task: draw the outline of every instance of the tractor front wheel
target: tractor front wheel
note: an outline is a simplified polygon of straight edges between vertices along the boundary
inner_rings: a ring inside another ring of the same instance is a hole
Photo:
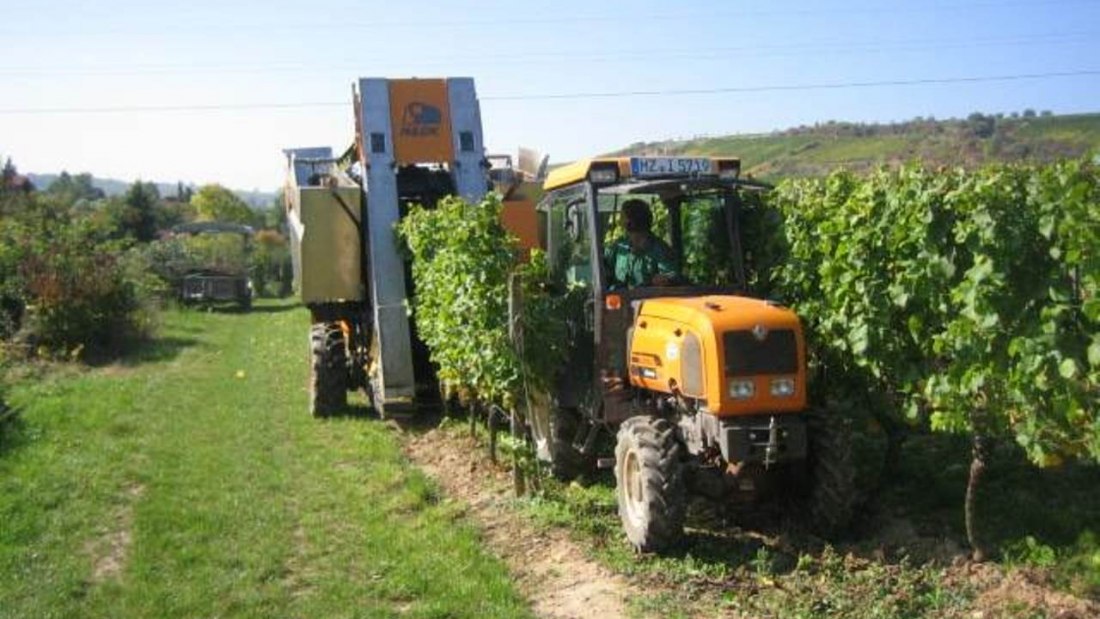
[[[644,416],[627,419],[618,430],[615,470],[619,514],[628,540],[639,552],[662,552],[676,544],[682,536],[686,512],[686,500],[682,456],[683,448],[676,435],[676,428],[669,420]]]
[[[346,407],[347,402],[348,368],[347,351],[344,334],[338,323],[332,322],[311,324],[310,339],[311,365],[310,370],[310,406],[313,417],[325,417]]]

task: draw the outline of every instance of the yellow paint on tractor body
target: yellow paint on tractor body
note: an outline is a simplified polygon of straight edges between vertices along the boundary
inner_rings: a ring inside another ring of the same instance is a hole
[[[766,413],[792,413],[802,411],[806,405],[806,353],[801,323],[793,311],[761,300],[737,296],[713,295],[709,296],[656,298],[644,300],[635,320],[630,340],[629,371],[631,385],[656,392],[675,393],[705,401],[707,411],[720,417]],[[730,391],[731,381],[747,381],[752,384],[753,396],[735,399]],[[785,395],[774,395],[772,381],[793,381],[793,391]]]

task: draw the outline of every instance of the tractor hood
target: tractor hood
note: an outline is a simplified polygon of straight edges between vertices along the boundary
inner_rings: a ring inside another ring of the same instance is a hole
[[[630,378],[633,385],[655,391],[680,394],[703,401],[708,411],[718,415],[758,414],[801,411],[805,406],[805,348],[800,321],[794,312],[766,301],[736,296],[715,295],[698,297],[661,297],[644,300],[637,313],[630,338]]]

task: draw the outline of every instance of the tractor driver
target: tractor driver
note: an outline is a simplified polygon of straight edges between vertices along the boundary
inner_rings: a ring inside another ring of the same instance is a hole
[[[623,203],[621,209],[621,223],[627,233],[605,248],[605,259],[610,277],[610,288],[627,288],[670,285],[679,278],[673,250],[664,241],[651,232],[653,217],[648,204],[641,199],[630,199]]]

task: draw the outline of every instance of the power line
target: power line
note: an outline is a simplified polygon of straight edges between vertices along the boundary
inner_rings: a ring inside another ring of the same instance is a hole
[[[106,106],[102,107],[70,108],[59,107],[49,108],[16,108],[0,109],[0,115],[42,115],[65,114],[98,114],[152,112],[194,112],[217,111],[238,111],[262,109],[299,109],[344,106],[349,106],[349,102],[320,101],[316,102],[267,102],[232,104],[157,105]]]
[[[1021,8],[1033,11],[1043,7],[1065,7],[1073,5],[1097,5],[1097,0],[991,0],[978,2],[923,4],[919,6],[897,6],[889,2],[887,6],[869,6],[786,9],[760,8],[743,8],[699,11],[682,11],[658,13],[617,12],[582,15],[565,15],[557,14],[515,17],[458,19],[408,19],[359,21],[345,18],[335,22],[321,22],[235,23],[190,24],[202,32],[297,31],[309,29],[340,30],[373,30],[393,28],[446,28],[454,30],[466,27],[527,25],[556,25],[576,23],[627,23],[645,21],[665,21],[689,19],[704,19],[711,20],[726,17],[738,17],[742,18],[838,15],[963,12],[976,10]],[[68,37],[76,35],[115,35],[128,33],[124,28],[107,28],[99,30],[56,30],[34,33],[35,40],[51,36]],[[28,33],[25,28],[0,29],[1,34],[19,35]],[[173,33],[185,32],[178,23],[173,26]],[[166,32],[158,31],[149,35],[163,36]],[[132,32],[138,34],[149,33],[146,29]]]
[[[1100,76],[1100,70],[1083,70],[1077,71],[1038,73],[992,76],[975,76],[948,78],[925,78],[919,79],[780,85],[772,85],[741,87],[727,87],[700,89],[650,90],[608,92],[591,92],[579,93],[483,96],[481,100],[511,101],[516,100],[545,100],[611,98],[683,95],[746,93],[792,91],[836,90],[877,87],[933,85],[1013,81],[1084,76]]]
[[[450,63],[468,58],[475,64],[509,65],[518,66],[575,59],[593,62],[606,61],[628,61],[653,58],[685,60],[690,59],[724,59],[733,54],[744,54],[755,58],[814,53],[880,53],[890,51],[912,51],[980,48],[984,47],[1092,43],[1100,34],[1094,31],[1054,33],[1036,35],[962,39],[930,38],[906,40],[782,45],[752,45],[659,49],[634,49],[498,54],[458,55],[401,59],[406,63]],[[268,73],[308,72],[312,74],[349,71],[361,66],[360,62],[330,63],[321,68],[314,64],[289,62],[235,65],[222,63],[214,64],[138,65],[97,69],[45,68],[20,68],[0,70],[0,76],[42,79],[65,77],[149,75],[165,75],[189,73],[217,73],[238,75]]]
[[[751,93],[860,89],[864,88],[986,83],[1091,76],[1100,76],[1100,68],[1086,70],[989,76],[974,76],[852,82],[834,82],[692,89],[677,89],[589,92],[486,95],[478,98],[483,101],[521,101],[598,99]],[[71,108],[14,108],[0,109],[0,115],[98,114],[111,113],[235,111],[262,109],[298,109],[347,106],[348,101],[318,101],[314,102],[267,102],[232,104],[146,105]]]

